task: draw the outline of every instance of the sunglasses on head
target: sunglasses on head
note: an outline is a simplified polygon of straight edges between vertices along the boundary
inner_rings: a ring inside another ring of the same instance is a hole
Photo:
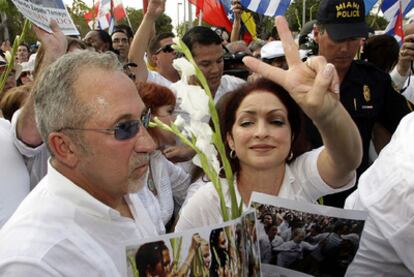
[[[168,44],[166,45],[165,45],[157,50],[155,53],[155,54],[159,54],[161,51],[165,53],[170,53],[174,51],[175,51],[172,47],[173,44]]]
[[[93,131],[108,133],[114,134],[115,139],[120,141],[127,140],[135,136],[139,132],[141,124],[144,128],[148,128],[151,117],[151,112],[149,108],[142,116],[140,120],[130,120],[118,123],[114,128],[104,128],[100,129],[94,128],[79,128],[67,127],[59,129],[58,132],[65,130]]]

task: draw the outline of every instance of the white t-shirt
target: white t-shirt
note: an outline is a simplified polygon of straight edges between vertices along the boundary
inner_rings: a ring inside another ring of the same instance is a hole
[[[147,82],[149,82],[156,83],[156,84],[164,86],[169,88],[171,86],[172,82],[167,79],[159,73],[155,71],[149,70],[148,71]]]
[[[29,175],[22,157],[13,144],[12,131],[10,122],[4,119],[0,118],[0,143],[1,147],[0,154],[0,229],[16,209],[20,203],[30,191],[30,182]]]
[[[126,259],[124,242],[128,240],[140,239],[157,235],[155,228],[136,194],[125,195],[125,199],[129,206],[134,219],[121,216],[117,210],[113,209],[96,199],[57,171],[49,164],[47,174],[25,199],[15,213],[0,231],[0,276],[115,276],[121,276],[126,273]]]
[[[359,248],[353,261],[349,267],[346,276],[398,276],[414,276],[414,147],[413,143],[414,133],[414,113],[410,113],[402,119],[390,142],[381,152],[374,164],[366,170],[359,180],[359,185],[357,190],[346,199],[345,208],[369,211],[360,242]]]
[[[323,181],[317,169],[317,160],[323,147],[305,153],[298,157],[290,164],[286,165],[284,177],[278,196],[289,199],[314,203],[318,199],[322,196],[349,189],[355,184],[356,174],[348,184],[338,189],[332,188]],[[222,219],[219,198],[217,193],[212,183],[208,183],[207,185],[203,186],[189,199],[187,203],[182,209],[175,230],[179,231],[221,223]],[[223,191],[226,201],[226,205],[230,210],[231,204],[228,186],[222,186],[226,189]],[[235,186],[237,202],[240,203],[241,197],[237,189],[237,183]],[[242,205],[246,208],[246,205]]]

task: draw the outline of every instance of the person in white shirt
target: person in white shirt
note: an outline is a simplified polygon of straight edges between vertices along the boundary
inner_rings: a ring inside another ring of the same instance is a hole
[[[172,218],[174,209],[178,212],[186,196],[188,187],[192,177],[180,167],[169,161],[161,152],[166,146],[175,144],[176,137],[174,133],[163,130],[157,126],[148,130],[156,145],[156,150],[150,154],[149,170],[147,184],[144,189],[139,192],[140,198],[145,204],[155,224],[163,227],[162,233],[166,232],[164,226],[168,224]],[[165,87],[152,83],[142,83],[138,85],[138,90],[143,101],[147,108],[151,109],[151,116],[156,117],[165,124],[169,125],[174,121],[174,117],[173,113],[175,105],[175,96],[172,91]],[[146,193],[145,190],[149,190],[153,197]],[[154,204],[153,196],[159,204]],[[161,220],[161,224],[155,222]]]
[[[115,54],[86,51],[77,51],[63,56],[46,68],[37,80],[33,90],[35,116],[41,139],[46,143],[51,155],[47,174],[25,199],[0,232],[0,276],[123,276],[125,268],[125,241],[157,235],[155,227],[136,193],[143,185],[143,178],[148,169],[149,154],[156,148],[146,129],[148,113],[133,83],[124,72]],[[43,43],[57,46],[64,36],[55,23],[51,25],[53,33],[49,34],[39,28],[35,28]],[[66,45],[59,45],[58,48],[66,49]]]
[[[369,213],[362,233],[358,250],[347,271],[346,276],[399,276],[414,276],[414,249],[413,245],[414,223],[414,148],[412,142],[414,135],[414,113],[410,113],[402,119],[390,142],[381,152],[375,162],[359,179],[360,187],[346,199],[345,208],[349,209],[364,210]]]
[[[23,158],[14,146],[12,137],[11,124],[7,119],[0,118],[0,143],[1,147],[0,156],[0,164],[1,162],[0,171],[0,229],[14,212],[20,203],[30,191],[30,181],[28,172]]]
[[[337,75],[333,64],[327,64],[323,57],[313,57],[305,64],[300,59],[297,46],[293,40],[286,21],[278,16],[277,21],[279,33],[283,42],[289,67],[288,71],[269,65],[248,56],[243,60],[249,68],[274,81],[260,79],[226,95],[218,105],[219,109],[221,132],[226,139],[226,152],[236,176],[235,181],[236,198],[246,206],[249,202],[251,193],[255,191],[292,199],[314,202],[321,196],[352,187],[355,181],[355,168],[361,163],[362,149],[360,135],[354,123],[340,102],[338,95],[339,91]],[[211,182],[198,190],[182,209],[179,220],[176,226],[176,231],[198,227],[222,222],[219,197]],[[318,127],[324,142],[324,147],[303,154],[299,151],[300,133],[300,108],[311,118]],[[230,205],[228,187],[224,185],[223,193],[225,197],[226,205]]]
[[[176,52],[172,47],[174,35],[173,33],[162,33],[154,36],[155,26],[155,22],[158,17],[163,14],[165,7],[165,0],[151,0],[148,4],[147,10],[139,27],[133,38],[128,56],[129,61],[137,64],[137,67],[133,68],[132,71],[135,75],[136,81],[137,83],[146,81],[156,83],[168,87],[173,83],[179,80],[179,75],[172,65],[173,60],[176,56]],[[147,50],[148,63],[155,69],[153,70],[148,70],[144,57]]]

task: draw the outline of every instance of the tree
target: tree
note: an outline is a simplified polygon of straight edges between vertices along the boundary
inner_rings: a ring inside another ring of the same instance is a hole
[[[20,34],[23,28],[24,20],[23,16],[17,9],[13,3],[9,0],[0,0],[0,14],[1,18],[0,31],[0,43],[8,39],[9,39],[12,45],[15,37]],[[25,42],[29,44],[35,43],[37,39],[34,32],[30,29],[25,38]]]
[[[81,37],[85,37],[86,33],[90,31],[90,29],[84,17],[84,14],[91,11],[92,9],[87,6],[86,3],[81,0],[73,0],[72,6],[68,6],[67,9],[73,21],[81,36]]]
[[[130,21],[134,32],[136,32],[136,31],[141,23],[143,18],[143,10],[141,9],[138,10],[133,8],[127,7],[126,10]],[[171,32],[173,28],[172,23],[172,21],[170,17],[164,14],[157,19],[155,23],[156,33],[165,32]],[[123,24],[128,25],[128,21],[125,17],[124,19],[116,23],[119,24]]]

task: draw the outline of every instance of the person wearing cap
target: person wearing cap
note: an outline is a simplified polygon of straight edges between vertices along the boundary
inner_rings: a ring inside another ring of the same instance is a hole
[[[363,143],[363,160],[357,171],[359,175],[369,167],[369,145],[372,135],[372,129],[376,122],[392,134],[403,117],[412,111],[412,104],[406,101],[404,97],[395,91],[390,78],[388,74],[365,62],[354,60],[360,46],[361,39],[367,36],[368,27],[365,22],[365,8],[363,0],[322,0],[317,14],[317,21],[314,31],[314,37],[319,49],[319,55],[323,55],[328,62],[334,64],[340,80],[340,100],[355,122],[359,130]],[[323,145],[320,136],[310,120],[307,119],[306,130],[313,147]],[[352,190],[324,198],[324,203],[332,206],[343,207],[344,201]]]
[[[276,40],[269,42],[262,47],[261,50],[261,59],[265,62],[274,66],[287,70],[288,68],[282,44],[283,43],[279,40]],[[300,49],[299,52],[301,59],[303,59],[306,57],[307,51],[305,50]]]

